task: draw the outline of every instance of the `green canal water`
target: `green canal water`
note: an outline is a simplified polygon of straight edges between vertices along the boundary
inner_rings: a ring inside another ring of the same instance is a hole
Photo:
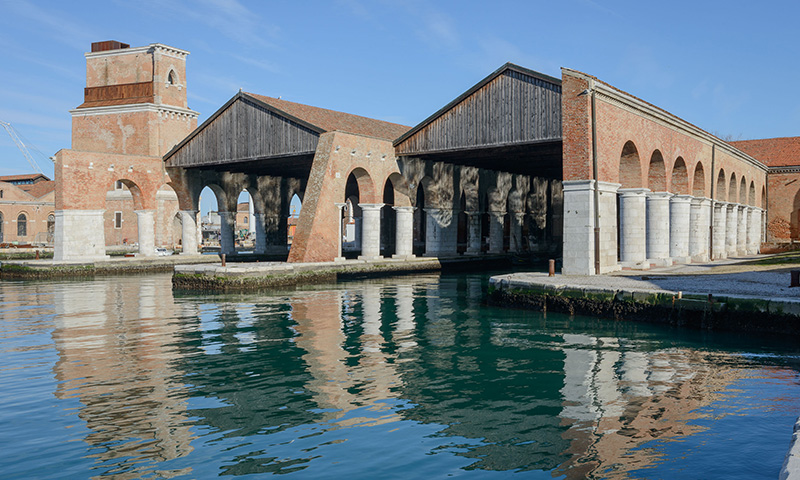
[[[0,282],[0,477],[18,479],[105,478],[206,478],[284,474],[294,478],[557,478],[738,479],[777,478],[800,408],[800,346],[796,340],[679,330],[666,327],[489,307],[481,302],[488,278],[480,275],[424,275],[326,285],[254,295],[173,295],[169,274],[55,282]]]

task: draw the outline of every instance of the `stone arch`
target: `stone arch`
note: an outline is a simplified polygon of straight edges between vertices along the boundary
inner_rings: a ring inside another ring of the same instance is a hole
[[[742,176],[740,181],[739,190],[738,203],[743,205],[747,205],[747,184],[746,180],[744,176]]]
[[[736,203],[738,199],[738,192],[737,188],[738,186],[736,173],[732,171],[729,183],[728,192],[728,201],[732,203]]]
[[[120,184],[124,186],[130,193],[133,199],[133,210],[140,210],[144,208],[144,201],[142,191],[140,187],[134,181],[127,179],[122,178],[115,181],[112,186],[112,189],[119,190],[118,185]]]
[[[652,191],[666,191],[667,187],[666,182],[666,176],[665,163],[662,155],[659,150],[655,150],[651,157],[648,170],[648,188]]]
[[[673,166],[671,178],[671,192],[678,194],[689,194],[689,185],[688,174],[685,162],[683,158],[678,156]]]
[[[696,165],[693,177],[693,183],[692,194],[696,197],[705,197],[705,177],[704,168],[702,162],[698,162]]]
[[[374,182],[369,173],[363,167],[356,167],[348,173],[347,180],[349,185],[351,178],[355,179],[358,192],[359,203],[378,203],[376,195],[376,190]]]
[[[622,188],[642,188],[642,183],[641,162],[636,145],[631,141],[627,141],[623,147],[619,164],[619,182]]]
[[[178,77],[174,69],[170,69],[169,74],[168,72],[166,83],[169,85],[176,85],[180,82],[179,81]]]
[[[755,193],[756,195],[755,185],[753,181],[751,181],[750,184],[748,198],[748,204],[752,206],[756,206],[756,202]]]
[[[390,187],[393,189],[394,199],[394,206],[412,206],[411,195],[411,189],[407,180],[398,172],[394,172],[388,176],[383,189]]]
[[[380,248],[381,254],[385,257],[389,257],[396,253],[396,212],[394,208],[397,204],[398,197],[403,197],[396,190],[391,178],[387,178],[383,186],[383,196],[382,200],[383,206],[381,211],[380,232]]]
[[[722,201],[727,201],[727,193],[725,179],[725,173],[724,169],[720,169],[717,179],[716,194],[716,199]]]

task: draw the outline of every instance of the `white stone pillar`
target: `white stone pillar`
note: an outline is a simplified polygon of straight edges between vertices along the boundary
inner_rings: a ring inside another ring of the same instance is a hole
[[[523,247],[522,230],[525,214],[524,212],[513,212],[511,216],[509,250],[510,253],[519,253],[523,251]]]
[[[426,224],[425,229],[425,248],[423,256],[426,257],[435,257],[439,256],[442,240],[442,233],[438,219],[440,215],[440,209],[436,208],[424,208]]]
[[[481,223],[480,212],[476,211],[468,211],[466,212],[468,219],[468,245],[465,253],[469,255],[476,255],[481,253]]]
[[[728,257],[735,256],[737,255],[737,245],[738,223],[738,204],[732,203],[728,203],[726,208],[727,208],[726,217],[727,215],[726,224],[726,250]]]
[[[671,193],[665,192],[651,192],[647,194],[647,256],[650,263],[662,266],[671,265],[671,260],[669,256],[670,214],[669,215]]]
[[[392,207],[396,213],[396,242],[394,258],[413,258],[413,213],[415,207],[409,206],[397,206]]]
[[[337,208],[337,224],[338,228],[337,241],[337,257],[335,257],[334,261],[344,261],[345,259],[342,254],[343,230],[343,218],[342,214],[343,208],[345,208],[347,204],[345,203],[334,203]]]
[[[58,261],[73,260],[96,260],[110,258],[105,254],[104,217],[104,210],[73,210],[55,210],[54,253],[54,260]]]
[[[713,235],[712,252],[712,260],[718,260],[727,258],[727,248],[726,244],[727,232],[727,202],[714,201],[713,203],[714,213],[712,237]]]
[[[136,210],[137,219],[138,241],[138,256],[155,256],[155,237],[154,210]]]
[[[235,230],[236,212],[219,211],[220,221],[220,254],[230,255],[235,253]]]
[[[597,182],[598,188],[600,229],[599,233],[600,247],[599,265],[601,274],[619,270],[622,269],[618,262],[618,237],[617,214],[617,194],[620,184],[601,181]]]
[[[758,242],[760,233],[758,228],[761,221],[758,208],[754,207],[747,207],[745,214],[747,217],[747,255],[756,255],[758,252]]]
[[[252,224],[251,222],[251,226],[255,235],[254,254],[263,254],[267,252],[267,240],[265,224],[266,226],[266,215],[261,212],[256,212],[251,215]]]
[[[488,253],[492,254],[503,253],[503,236],[505,212],[503,211],[490,211],[489,240],[489,248]]]
[[[651,190],[643,188],[627,188],[618,190],[619,197],[620,241],[620,262],[622,266],[634,268],[650,268],[646,260],[646,194]]]
[[[182,227],[181,238],[182,250],[181,254],[186,255],[194,255],[198,254],[197,233],[197,225],[196,221],[197,217],[197,211],[190,210],[188,211],[180,211]]]
[[[563,182],[563,255],[562,274],[567,275],[595,275],[594,252],[594,180],[570,180]]]
[[[359,203],[362,213],[362,221],[361,225],[362,233],[361,255],[358,258],[362,260],[375,260],[384,258],[380,254],[380,213],[381,209],[384,205],[383,203],[373,204],[369,204]]]
[[[690,217],[689,255],[692,261],[697,262],[709,262],[709,243],[711,212],[711,200],[703,197],[694,197],[691,200]]]
[[[691,261],[689,253],[689,249],[691,225],[691,208],[692,196],[688,195],[676,195],[670,198],[670,237],[669,254],[673,262],[680,263],[688,263]]]
[[[747,223],[746,206],[740,204],[737,208],[737,255],[742,256],[747,255]]]

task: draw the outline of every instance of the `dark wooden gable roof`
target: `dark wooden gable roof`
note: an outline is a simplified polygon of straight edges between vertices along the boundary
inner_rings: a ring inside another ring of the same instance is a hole
[[[185,139],[163,157],[168,166],[195,167],[228,164],[238,164],[259,160],[314,155],[320,134],[330,131],[340,131],[392,140],[410,127],[359,116],[244,92],[239,92]]]
[[[561,140],[561,80],[513,64],[507,63],[438,111],[394,141],[397,155],[422,155],[430,153],[445,153],[466,149],[516,145]]]

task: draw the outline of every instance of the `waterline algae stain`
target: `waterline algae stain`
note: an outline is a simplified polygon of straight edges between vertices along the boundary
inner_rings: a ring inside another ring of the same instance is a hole
[[[453,475],[481,478],[512,475],[524,478],[776,478],[780,469],[800,406],[798,347],[768,337],[678,330],[664,326],[609,321],[586,317],[493,308],[482,303],[487,277],[423,275],[289,289],[254,295],[173,295],[168,274],[52,283],[0,282],[0,440],[5,448],[0,464],[5,478],[198,478],[282,473],[297,478],[438,478]]]

